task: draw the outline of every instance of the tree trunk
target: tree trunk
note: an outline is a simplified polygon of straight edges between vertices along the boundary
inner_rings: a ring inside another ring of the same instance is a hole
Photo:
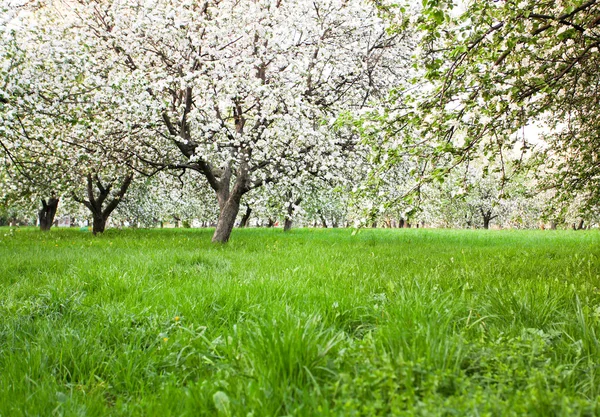
[[[290,217],[286,216],[284,223],[284,232],[288,232],[290,231],[292,227],[293,221]]]
[[[288,204],[287,213],[284,222],[284,232],[288,232],[291,230],[293,222],[292,218],[294,211],[294,207],[299,205],[302,201],[302,198],[298,198],[292,203],[294,204]],[[288,200],[292,198],[291,192],[288,196]]]
[[[73,194],[74,200],[82,204],[91,211],[93,218],[93,231],[94,235],[105,232],[106,223],[111,213],[115,210],[122,200],[133,180],[133,175],[129,174],[124,177],[118,192],[114,196],[105,206],[106,201],[111,195],[111,191],[115,181],[111,180],[108,185],[104,185],[98,175],[92,176],[92,174],[87,174],[87,200],[80,198],[75,194]],[[97,193],[93,190],[97,188]]]
[[[483,228],[485,229],[489,229],[490,220],[489,217],[485,216],[484,215],[483,222]]]
[[[103,216],[94,216],[93,221],[93,234],[95,235],[99,233],[103,233],[105,231],[107,218]]]
[[[580,220],[580,221],[577,227],[577,230],[583,230],[584,228],[584,220]]]
[[[248,226],[248,224],[251,214],[252,210],[250,206],[248,205],[246,205],[246,211],[242,219],[239,227],[242,228],[244,228]]]
[[[402,217],[400,220],[399,218],[398,224],[398,228],[404,228],[405,224],[405,221]]]
[[[228,242],[236,220],[240,207],[241,195],[232,194],[224,203],[221,208],[216,228],[212,238],[212,243],[224,243]]]
[[[323,228],[327,228],[328,227],[327,224],[326,219],[322,216],[324,215],[320,215],[321,223]]]
[[[59,199],[54,196],[52,196],[48,201],[42,200],[42,208],[39,212],[39,223],[41,231],[49,231],[53,224],[57,209]]]
[[[484,229],[489,229],[490,224],[491,220],[492,220],[498,216],[496,215],[492,215],[492,210],[490,210],[484,211],[484,210],[480,208],[480,212],[483,218],[483,225]]]

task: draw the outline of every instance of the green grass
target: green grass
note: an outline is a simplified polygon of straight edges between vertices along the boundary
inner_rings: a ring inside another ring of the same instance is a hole
[[[100,238],[75,230],[54,230],[44,235],[30,228],[11,232],[0,228],[0,416],[195,416],[432,415],[551,416],[600,415],[600,232],[393,230],[364,230],[352,237],[349,230],[297,230],[285,235],[279,230],[251,229],[235,231],[229,245],[210,245],[211,230],[110,230]]]

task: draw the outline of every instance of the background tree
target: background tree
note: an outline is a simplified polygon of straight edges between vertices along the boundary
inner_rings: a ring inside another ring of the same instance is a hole
[[[398,99],[390,104],[383,124],[390,141],[396,141],[405,152],[431,161],[428,178],[443,175],[455,166],[481,154],[502,164],[522,166],[536,145],[540,158],[528,159],[538,165],[543,176],[541,187],[555,189],[557,198],[570,199],[580,196],[592,206],[597,206],[600,196],[597,185],[600,174],[598,124],[597,88],[600,78],[597,68],[600,37],[600,5],[596,0],[539,1],[525,0],[489,1],[477,0],[463,4],[452,0],[424,1],[419,13],[412,15],[407,12],[395,27],[403,32],[407,26],[416,28],[420,36],[418,60],[420,71],[416,89],[399,88]],[[522,153],[511,160],[506,156],[516,150]],[[536,135],[533,126],[537,126],[540,135]]]
[[[42,200],[42,207],[38,213],[38,219],[41,230],[46,231],[52,227],[58,204],[54,189],[48,176],[38,174],[44,169],[36,163],[39,153],[28,136],[26,116],[20,109],[26,105],[30,85],[35,82],[27,71],[28,57],[18,40],[17,31],[23,29],[22,22],[19,18],[19,8],[3,1],[0,7],[0,76],[1,82],[0,97],[0,198],[7,212],[14,212],[16,206],[34,206],[36,201]],[[47,194],[53,195],[46,201]],[[31,116],[32,112],[26,113]]]
[[[46,203],[44,199],[40,215],[40,227],[48,228],[56,211],[57,195],[67,195],[85,206],[92,214],[95,234],[103,232],[108,218],[120,202],[132,181],[135,167],[130,146],[142,131],[142,127],[132,125],[126,117],[115,117],[136,113],[122,108],[123,102],[116,100],[117,93],[128,81],[103,70],[96,59],[101,58],[87,53],[88,48],[77,35],[77,29],[58,20],[58,16],[43,8],[33,10],[17,21],[13,21],[11,62],[18,59],[18,71],[8,74],[4,93],[10,98],[4,101],[4,150],[13,167],[14,179],[22,193],[36,195],[50,192],[54,197]]]

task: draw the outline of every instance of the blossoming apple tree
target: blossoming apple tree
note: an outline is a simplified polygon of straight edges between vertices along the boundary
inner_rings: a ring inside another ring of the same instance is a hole
[[[330,134],[328,123],[342,109],[361,109],[404,74],[399,64],[401,34],[388,34],[374,6],[368,2],[339,0],[307,1],[262,0],[243,2],[230,0],[212,1],[139,0],[135,1],[82,1],[69,4],[67,12],[89,52],[101,55],[110,50],[113,58],[104,58],[108,72],[125,74],[138,84],[116,94],[132,108],[145,110],[145,116],[136,123],[153,132],[138,141],[135,156],[148,167],[192,170],[201,174],[217,197],[220,213],[213,241],[224,242],[228,240],[245,194],[268,183],[285,181],[307,170],[318,175],[332,175],[346,163],[345,157],[352,152],[353,144]]]
[[[75,28],[60,23],[54,13],[48,13],[46,9],[38,9],[22,16],[14,16],[11,22],[11,36],[3,38],[3,47],[11,47],[11,54],[4,57],[10,64],[5,79],[2,119],[3,123],[3,150],[12,167],[12,187],[24,195],[35,195],[51,193],[54,197],[40,210],[40,225],[48,228],[52,220],[48,218],[48,213],[55,214],[58,195],[65,195],[84,205],[93,215],[95,233],[103,232],[108,218],[121,201],[133,179],[133,170],[129,145],[142,129],[130,125],[125,117],[115,119],[115,114],[128,114],[119,110],[119,102],[114,100],[115,92],[127,81],[106,73],[75,35]]]

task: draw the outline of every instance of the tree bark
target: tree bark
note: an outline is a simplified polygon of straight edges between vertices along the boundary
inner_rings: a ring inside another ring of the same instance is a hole
[[[92,230],[94,235],[98,234],[99,233],[103,233],[105,230],[107,218],[105,218],[102,216],[94,216],[93,221],[93,228]]]
[[[284,232],[288,232],[291,230],[293,222],[292,218],[294,211],[294,207],[299,205],[302,201],[302,198],[297,198],[293,203],[288,205],[287,212],[284,222]],[[291,199],[291,194],[290,192],[288,199]]]
[[[42,208],[39,212],[39,223],[41,231],[49,231],[53,224],[57,209],[59,199],[54,196],[52,196],[48,201],[42,200]]]
[[[284,227],[283,231],[285,232],[289,232],[292,228],[293,221],[290,217],[286,216],[284,222]]]
[[[244,168],[238,172],[233,188],[230,192],[230,181],[232,173],[230,169],[226,168],[221,180],[216,190],[220,211],[218,220],[215,231],[212,238],[212,243],[226,243],[229,239],[239,212],[241,200],[245,192],[249,190],[246,188],[247,178],[247,173]]]
[[[484,215],[483,222],[483,228],[485,229],[489,229],[490,219],[489,217],[485,216]]]
[[[252,210],[250,206],[248,205],[246,205],[246,211],[242,219],[239,227],[242,228],[244,228],[248,226],[248,224],[251,214]]]
[[[241,198],[242,196],[233,194],[225,201],[221,208],[216,228],[212,238],[212,243],[224,243],[228,242],[236,220],[239,211]]]

